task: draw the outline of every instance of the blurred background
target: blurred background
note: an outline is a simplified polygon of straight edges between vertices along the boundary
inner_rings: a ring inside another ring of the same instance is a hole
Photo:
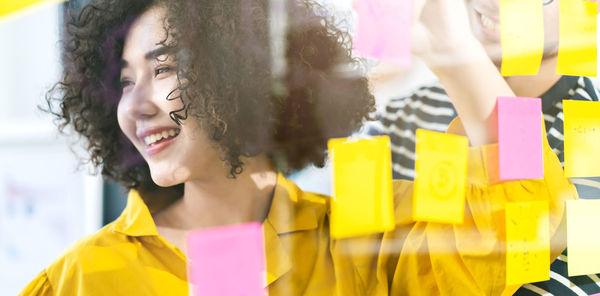
[[[0,64],[4,67],[0,74],[0,267],[0,295],[15,295],[39,272],[69,245],[77,239],[102,227],[102,179],[87,174],[87,169],[77,170],[77,161],[67,142],[74,140],[58,136],[50,117],[37,110],[37,106],[43,102],[44,93],[58,77],[60,49],[58,43],[62,7],[57,4],[46,4],[33,7],[23,12],[0,18]]]
[[[82,152],[72,145],[78,139],[59,136],[50,116],[38,110],[37,106],[43,103],[44,94],[58,78],[60,71],[60,47],[58,43],[65,4],[47,3],[31,7],[21,12],[0,18],[0,64],[3,68],[0,72],[0,267],[0,295],[15,295],[38,273],[74,241],[97,230],[117,217],[125,205],[124,190],[114,184],[105,182],[98,176],[91,175],[92,170],[84,164],[79,164],[77,154]],[[378,108],[382,108],[387,100],[407,93],[418,85],[435,79],[419,60],[413,60],[411,68],[403,68],[389,64],[373,62],[369,73]],[[329,168],[319,169],[310,167],[289,177],[305,190],[329,194]],[[321,0],[336,16],[349,19],[346,24],[353,24],[352,0]],[[81,6],[90,0],[69,1],[73,7]]]

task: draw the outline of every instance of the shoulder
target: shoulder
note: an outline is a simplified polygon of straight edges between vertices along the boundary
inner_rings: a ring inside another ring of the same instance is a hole
[[[65,288],[74,287],[78,286],[83,274],[106,271],[117,268],[125,265],[125,262],[132,260],[136,257],[136,247],[130,238],[123,234],[113,231],[114,226],[114,222],[107,225],[95,233],[82,238],[77,241],[70,246],[45,269],[45,273],[51,286]]]
[[[45,270],[37,275],[19,294],[19,296],[33,296],[31,295],[40,296],[49,296],[54,295],[52,288]]]
[[[392,180],[392,190],[394,210],[396,219],[399,219],[398,223],[403,223],[411,222],[412,212],[412,200],[413,182],[408,180]],[[320,221],[321,220],[326,217],[328,221],[331,214],[331,206],[332,198],[331,196],[310,192],[302,192],[298,202],[299,206],[305,210],[309,209],[316,214]]]
[[[111,261],[115,261],[114,257],[119,257],[118,253],[122,253],[121,249],[126,249],[121,245],[127,241],[126,236],[113,231],[114,222],[94,233],[78,240],[70,246],[60,255],[45,269],[36,276],[23,290],[20,295],[53,295],[57,294],[78,295],[75,293],[81,285],[82,275],[87,272],[94,272],[94,270],[100,268]]]
[[[97,231],[78,240],[68,247],[52,264],[53,265],[68,259],[77,258],[81,259],[81,256],[84,256],[87,249],[95,247],[108,247],[117,246],[121,243],[127,241],[127,236],[123,234],[114,231],[114,226],[116,222],[112,222]]]
[[[287,180],[287,186],[292,186],[292,188],[288,188],[289,192],[295,192],[295,196],[289,197],[294,201],[295,213],[308,211],[316,215],[319,220],[321,220],[327,217],[331,214],[331,208],[332,196],[302,190],[293,182]],[[393,180],[393,190],[394,204],[400,206],[396,206],[396,211],[412,210],[412,206],[410,206],[411,198],[407,198],[412,196],[413,183],[406,180]],[[403,213],[399,216],[410,216]]]
[[[303,183],[301,176],[307,175],[301,171],[301,175],[291,176],[289,180],[281,174],[279,174],[276,188],[274,194],[274,200],[272,206],[278,206],[282,205],[287,209],[291,204],[297,210],[309,209],[315,211],[326,211],[329,206],[329,201],[330,197],[326,195],[304,190],[296,182],[300,180]],[[319,181],[311,179],[312,182]],[[303,187],[307,187],[304,183]]]
[[[317,219],[318,223],[322,227],[326,217],[330,213],[331,197],[327,195],[312,192],[304,191],[300,191],[297,206],[297,213],[307,212],[312,214]]]

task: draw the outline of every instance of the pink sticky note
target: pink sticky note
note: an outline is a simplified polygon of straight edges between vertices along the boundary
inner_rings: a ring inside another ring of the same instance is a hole
[[[241,295],[248,296],[265,296],[265,266],[264,241],[261,223],[248,223],[193,231],[188,234],[186,239],[188,255],[188,270],[189,280],[192,285],[193,295],[220,295],[237,296]]]
[[[497,106],[498,121],[499,161],[499,175],[501,180],[538,179],[543,178],[543,143],[541,99],[537,98],[513,97],[498,97]]]
[[[410,65],[411,57],[411,38],[412,12],[413,0],[357,0],[355,3],[355,9],[358,15],[357,22],[354,47],[355,51],[362,57],[380,59],[404,66]]]

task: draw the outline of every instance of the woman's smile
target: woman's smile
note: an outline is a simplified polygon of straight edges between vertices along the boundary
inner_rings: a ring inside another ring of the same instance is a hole
[[[148,157],[152,156],[166,149],[169,145],[175,141],[180,132],[180,128],[164,127],[154,127],[152,128],[144,129],[137,132],[136,135],[141,142],[145,144],[145,150]]]

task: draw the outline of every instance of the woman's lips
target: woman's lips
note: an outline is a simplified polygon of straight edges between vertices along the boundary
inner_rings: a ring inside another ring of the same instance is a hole
[[[136,136],[145,149],[148,156],[154,155],[160,152],[166,148],[179,136],[180,130],[179,128],[164,126],[156,126],[154,127],[141,129],[136,132]]]
[[[149,157],[155,155],[159,153],[165,149],[172,143],[177,139],[178,135],[176,135],[176,136],[162,140],[153,144],[148,145],[144,146],[146,147],[146,153]]]
[[[501,36],[500,33],[500,25],[498,21],[491,17],[487,16],[475,10],[476,14],[477,21],[481,29],[483,37],[487,40],[492,41],[500,41]]]

